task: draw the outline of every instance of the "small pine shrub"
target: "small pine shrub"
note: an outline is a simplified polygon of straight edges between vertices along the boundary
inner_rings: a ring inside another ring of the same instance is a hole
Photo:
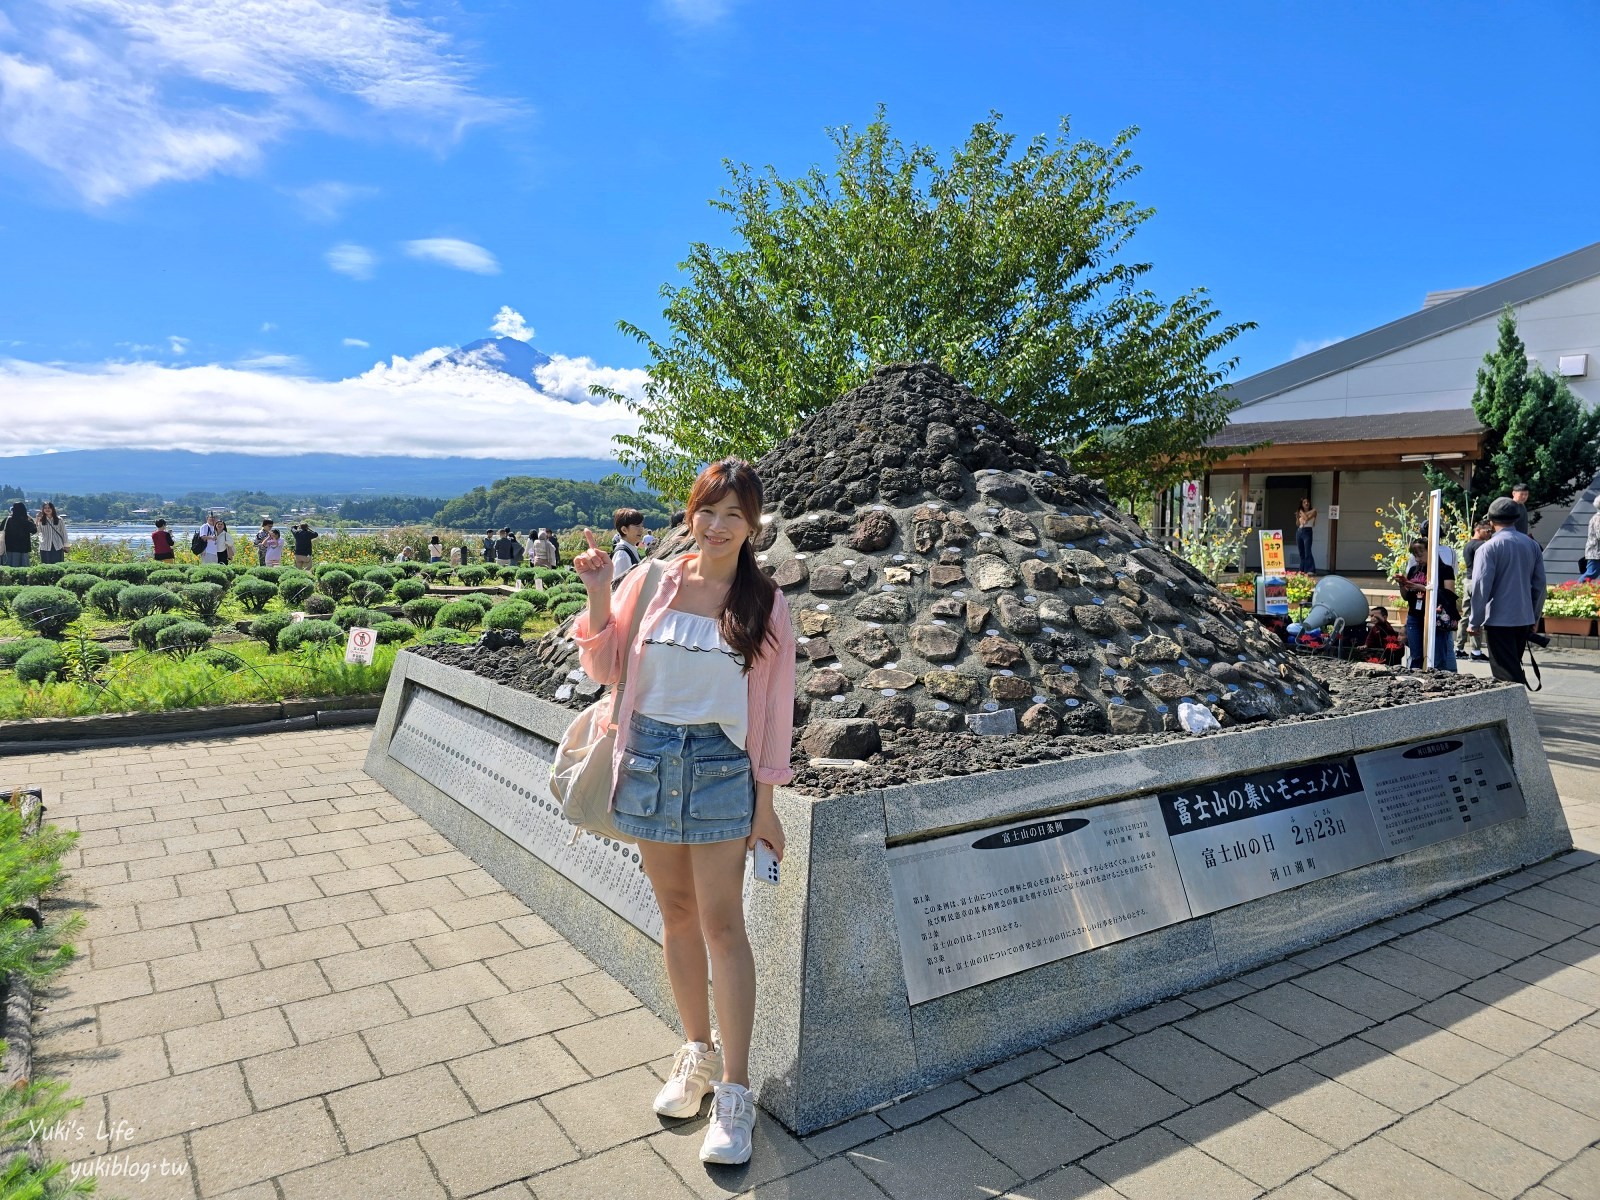
[[[556,604],[552,611],[554,617],[559,621],[564,621],[582,611],[586,606],[586,601],[580,600],[568,600]]]
[[[0,668],[11,668],[25,655],[35,649],[53,647],[55,643],[43,637],[31,637],[0,643]]]
[[[323,594],[337,601],[343,598],[347,593],[353,581],[352,575],[342,570],[331,570],[318,575],[318,590]]]
[[[446,628],[435,628],[423,634],[418,640],[418,644],[425,645],[435,645],[440,644],[459,645],[472,644],[476,639],[476,635],[458,630]]]
[[[96,610],[108,618],[114,618],[120,614],[120,594],[130,586],[138,586],[115,580],[105,580],[95,584],[87,593],[87,601]]]
[[[157,647],[157,636],[161,630],[184,621],[185,618],[173,613],[154,613],[133,622],[129,627],[129,637],[135,645],[147,651],[154,651]]]
[[[0,584],[0,612],[9,611],[10,604],[16,594],[22,590],[22,585],[10,584]]]
[[[182,587],[179,592],[184,604],[204,621],[208,622],[214,620],[226,594],[226,588],[214,582],[197,582]]]
[[[107,564],[104,574],[106,578],[134,584],[141,584],[147,582],[154,567],[151,562],[130,562],[124,563]]]
[[[205,583],[214,584],[222,588],[224,592],[231,588],[238,576],[231,566],[207,563],[189,567],[188,576],[190,583]]]
[[[316,590],[316,579],[307,573],[293,572],[282,575],[278,583],[278,594],[285,604],[292,609],[298,609]]]
[[[385,594],[398,582],[398,577],[390,567],[375,566],[367,568],[361,572],[361,578],[365,581],[379,584]]]
[[[27,583],[32,586],[47,587],[56,586],[63,577],[69,573],[69,569],[65,563],[39,564],[28,569]]]
[[[290,570],[282,566],[256,566],[250,568],[247,573],[251,577],[265,580],[275,585],[279,583],[284,575]]]
[[[312,573],[319,579],[325,574],[331,571],[344,571],[345,569],[341,564],[333,562],[323,562],[315,565],[312,569]]]
[[[286,652],[297,650],[303,645],[326,643],[332,641],[343,641],[346,632],[333,622],[328,620],[305,620],[291,625],[280,633],[278,640],[279,649]]]
[[[307,596],[300,607],[307,613],[317,616],[331,616],[337,606],[333,599],[320,593],[316,593]]]
[[[51,586],[29,586],[23,588],[13,597],[10,606],[13,615],[26,629],[46,637],[58,637],[72,621],[78,620],[82,610],[77,598],[67,590]]]
[[[534,609],[529,605],[519,600],[508,600],[492,608],[484,617],[483,624],[486,629],[507,629],[520,631],[534,615]]]
[[[387,593],[387,589],[378,582],[367,579],[361,579],[352,583],[348,590],[348,598],[356,605],[370,607],[380,602]]]
[[[460,597],[459,601],[474,605],[479,608],[481,612],[486,613],[494,606],[498,598],[482,593],[474,593]]]
[[[423,581],[413,578],[398,580],[391,590],[397,601],[404,603],[421,597],[426,594],[427,586]]]
[[[51,643],[45,646],[36,648],[23,655],[15,664],[15,676],[22,682],[43,683],[53,676],[59,676],[65,673],[67,665],[65,656],[58,645]]]
[[[547,588],[553,587],[563,579],[563,573],[560,569],[548,567],[529,568],[537,580],[544,583]]]
[[[425,596],[405,602],[402,606],[402,611],[407,619],[423,629],[431,628],[439,611],[446,602],[439,598]]]
[[[252,621],[249,631],[250,636],[266,643],[270,651],[275,653],[279,649],[278,640],[281,632],[293,623],[292,617],[287,613],[266,613]]]
[[[156,636],[156,645],[158,650],[182,657],[206,646],[211,639],[212,631],[210,627],[198,621],[181,620],[161,629]]]
[[[340,606],[333,614],[333,622],[347,631],[358,626],[371,629],[389,619],[386,615],[376,610],[360,606]]]
[[[277,585],[267,579],[247,576],[235,585],[234,594],[249,612],[261,612],[278,593]]]
[[[436,613],[434,625],[462,630],[470,629],[480,623],[484,615],[484,610],[477,605],[465,599],[459,599],[446,604]]]
[[[386,620],[375,626],[374,631],[380,644],[385,644],[409,641],[416,637],[418,632],[416,627],[409,622],[400,620]]]
[[[477,586],[482,584],[489,574],[489,567],[483,564],[471,564],[462,567],[456,572],[456,576],[464,586]]]
[[[119,611],[124,617],[138,618],[157,612],[167,612],[179,606],[180,600],[179,596],[166,588],[154,585],[130,585],[122,590],[119,596]]]
[[[90,590],[103,581],[96,575],[81,573],[74,573],[63,576],[58,585],[66,590],[71,592],[82,602]]]
[[[189,582],[189,575],[185,569],[168,567],[155,570],[148,577],[148,584],[169,587],[181,586]]]
[[[81,682],[89,682],[98,676],[110,662],[110,652],[101,644],[85,637],[68,639],[61,647],[66,666],[62,677]]]
[[[194,655],[194,660],[215,668],[230,672],[240,670],[248,664],[239,655],[224,647],[210,647]]]

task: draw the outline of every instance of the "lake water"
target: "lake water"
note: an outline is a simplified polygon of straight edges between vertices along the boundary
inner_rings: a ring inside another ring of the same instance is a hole
[[[154,528],[153,524],[124,525],[68,525],[69,538],[78,539],[136,543],[148,546]],[[190,535],[200,527],[200,522],[177,523],[169,522],[168,529],[179,544],[186,542]],[[251,540],[259,526],[234,524],[229,527],[236,540]],[[368,534],[380,532],[380,526],[343,529],[346,534]],[[323,537],[338,537],[342,531],[319,531]],[[287,540],[289,532],[289,526],[280,526]]]

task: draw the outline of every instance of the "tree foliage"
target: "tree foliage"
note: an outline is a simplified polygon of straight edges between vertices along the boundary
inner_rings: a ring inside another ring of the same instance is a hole
[[[1471,491],[1479,511],[1488,500],[1508,494],[1515,482],[1529,485],[1529,509],[1566,502],[1584,488],[1600,469],[1600,408],[1589,410],[1564,381],[1529,362],[1510,306],[1499,318],[1497,347],[1486,355],[1477,375],[1471,407],[1484,427],[1483,455],[1474,468]],[[1448,501],[1464,507],[1465,493],[1460,483],[1428,463],[1426,471],[1431,487],[1442,488]]]
[[[459,529],[511,528],[519,533],[538,528],[565,529],[584,524],[610,529],[615,509],[629,506],[643,511],[648,527],[664,527],[670,516],[657,497],[611,483],[601,483],[523,476],[513,476],[494,481],[490,488],[478,487],[444,504],[434,520],[441,526]]]
[[[1115,495],[1151,495],[1216,457],[1202,448],[1236,405],[1218,389],[1235,360],[1218,356],[1248,324],[1224,324],[1202,288],[1165,303],[1141,283],[1151,264],[1127,261],[1122,252],[1151,211],[1120,195],[1138,168],[1131,160],[1134,130],[1123,130],[1108,147],[1073,137],[1064,118],[1054,139],[1040,135],[1021,148],[992,113],[944,163],[932,149],[894,139],[882,110],[864,130],[832,129],[837,161],[830,172],[816,166],[795,180],[726,162],[730,181],[711,205],[731,219],[733,242],[726,248],[695,242],[681,266],[689,281],[662,287],[668,332],[662,340],[626,321],[619,324],[649,351],[651,378],[640,399],[595,389],[629,405],[642,419],[638,434],[617,438],[623,463],[662,495],[682,500],[701,463],[732,453],[754,459],[881,364],[932,359],[1020,423],[1030,435],[1105,477]]]

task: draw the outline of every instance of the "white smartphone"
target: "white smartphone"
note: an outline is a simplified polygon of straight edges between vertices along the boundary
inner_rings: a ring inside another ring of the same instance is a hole
[[[753,875],[759,881],[775,885],[779,882],[779,863],[773,851],[765,840],[758,840],[755,845]]]

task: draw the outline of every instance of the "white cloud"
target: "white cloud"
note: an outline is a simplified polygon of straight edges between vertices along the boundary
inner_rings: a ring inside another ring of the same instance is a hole
[[[370,347],[370,343],[362,339],[353,337],[346,337],[342,339],[342,345],[345,347],[365,349]]]
[[[571,358],[553,354],[550,362],[535,369],[534,373],[540,389],[547,394],[575,403],[601,403],[587,391],[590,385],[598,384],[635,399],[642,399],[649,376],[645,370],[634,368],[615,368],[600,366],[588,357]]]
[[[455,139],[471,124],[506,117],[515,107],[475,92],[470,68],[446,35],[422,17],[396,15],[388,0],[297,0],[288,8],[278,0],[24,0],[7,6],[10,20],[0,27],[0,140],[63,180],[91,205],[104,205],[165,181],[200,178],[217,171],[244,171],[258,163],[263,146],[300,127],[369,134],[372,130],[435,143]]]
[[[170,351],[174,356],[183,356],[187,351],[190,339],[175,335],[169,335],[168,340]]]
[[[307,365],[300,356],[289,354],[279,354],[263,353],[246,357],[237,361],[233,365],[243,370],[292,371],[303,371]]]
[[[372,279],[378,258],[369,248],[353,243],[341,243],[329,249],[324,256],[329,268],[354,279],[363,281]]]
[[[287,189],[288,194],[296,200],[303,214],[309,219],[326,223],[335,222],[341,218],[349,207],[358,202],[379,195],[379,188],[362,185],[354,185],[336,181],[326,181],[295,189]]]
[[[535,331],[527,325],[522,315],[504,304],[497,313],[490,327],[490,331],[499,337],[505,337],[529,343],[535,335]]]
[[[276,323],[270,322],[263,322],[260,328],[260,332],[265,333],[274,332],[277,328]]]
[[[1291,359],[1297,358],[1335,344],[1345,339],[1338,337],[1330,337],[1318,339],[1300,339],[1295,342],[1290,354]]]
[[[429,238],[407,241],[404,245],[405,251],[409,256],[465,271],[487,275],[498,274],[501,269],[496,257],[485,248],[470,242],[453,238]]]
[[[441,362],[450,350],[442,347],[409,359],[397,357],[358,376],[337,381],[220,365],[177,367],[154,363],[113,363],[73,367],[0,358],[0,394],[7,396],[8,453],[97,448],[220,450],[259,452],[278,446],[288,453],[323,452],[369,455],[505,457],[508,446],[555,446],[563,456],[608,458],[613,434],[637,432],[637,420],[620,405],[596,402],[570,403],[497,373]],[[565,378],[574,384],[584,370],[598,377],[609,369],[572,359]]]
[[[721,21],[732,8],[732,0],[662,0],[664,7],[671,16],[686,24],[700,26],[707,26]]]

